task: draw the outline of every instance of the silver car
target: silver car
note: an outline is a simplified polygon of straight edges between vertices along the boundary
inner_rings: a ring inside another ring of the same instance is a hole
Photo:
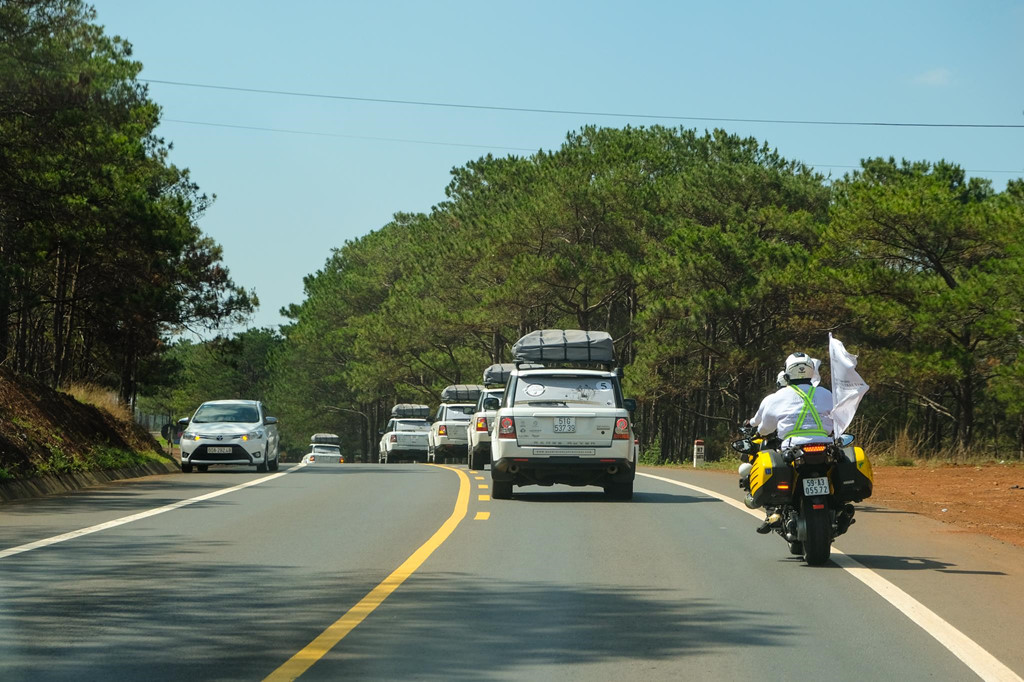
[[[265,407],[261,402],[249,400],[219,400],[203,403],[188,421],[181,437],[181,470],[187,474],[195,467],[201,472],[206,471],[211,464],[246,465],[255,466],[258,472],[277,471],[279,464],[279,437],[276,418],[266,414]]]

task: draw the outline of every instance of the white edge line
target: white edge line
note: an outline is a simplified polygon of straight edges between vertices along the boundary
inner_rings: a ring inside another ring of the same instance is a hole
[[[305,466],[305,464],[299,464],[286,471],[256,479],[241,484],[177,502],[143,512],[123,517],[99,524],[0,551],[0,560],[19,554],[48,546],[137,521],[181,508],[266,482],[288,474]]]
[[[963,633],[907,593],[878,574],[836,548],[832,548],[832,561],[856,578],[900,611],[946,648],[986,682],[1024,682],[1020,676]],[[755,517],[760,518],[761,512],[749,509],[738,501],[713,491],[672,479],[637,471],[638,475],[686,488],[714,498]]]

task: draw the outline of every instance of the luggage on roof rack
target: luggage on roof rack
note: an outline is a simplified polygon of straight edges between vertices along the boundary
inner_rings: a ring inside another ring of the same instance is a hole
[[[430,409],[428,405],[422,404],[409,404],[397,404],[392,407],[391,414],[391,418],[417,418],[424,419],[430,416]]]
[[[512,354],[517,364],[528,363],[561,362],[588,362],[611,366],[615,361],[612,337],[607,332],[566,329],[547,329],[534,331],[520,338],[512,347]]]
[[[311,436],[310,443],[313,444],[321,444],[340,445],[340,439],[337,434],[329,433],[316,433]]]
[[[497,364],[493,364],[486,368],[483,373],[483,384],[488,385],[503,385],[507,383],[511,372],[516,366],[511,363]]]
[[[476,402],[485,387],[481,385],[474,385],[459,384],[446,387],[441,393],[441,402],[445,403],[466,402],[464,403]]]

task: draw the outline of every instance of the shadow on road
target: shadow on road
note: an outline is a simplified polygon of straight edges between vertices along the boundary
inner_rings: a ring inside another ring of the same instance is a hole
[[[359,571],[304,570],[297,574],[296,567],[251,563],[228,542],[180,544],[180,538],[139,537],[130,544],[100,535],[62,547],[60,552],[39,551],[5,561],[0,576],[0,665],[4,679],[123,679],[170,680],[197,679],[261,679],[299,651],[367,594],[393,567]],[[548,576],[499,582],[479,574],[439,573],[414,576],[332,651],[320,668],[321,678],[479,680],[483,670],[490,676],[520,676],[540,665],[556,665],[567,672],[572,665],[631,659],[644,666],[656,661],[746,646],[775,648],[812,634],[795,625],[780,624],[774,614],[751,613],[681,591],[580,583]]]
[[[930,558],[876,555],[848,554],[850,558],[873,570],[934,570],[942,573],[976,575],[1006,575],[1003,571],[976,571],[954,568],[956,564],[949,563]]]

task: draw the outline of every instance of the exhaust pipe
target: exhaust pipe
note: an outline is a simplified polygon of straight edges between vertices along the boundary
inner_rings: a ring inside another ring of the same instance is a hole
[[[518,473],[520,467],[516,464],[511,464],[508,469],[508,473],[514,474]]]
[[[606,471],[608,475],[613,475],[617,474],[619,470],[617,465],[614,465],[607,467]]]

